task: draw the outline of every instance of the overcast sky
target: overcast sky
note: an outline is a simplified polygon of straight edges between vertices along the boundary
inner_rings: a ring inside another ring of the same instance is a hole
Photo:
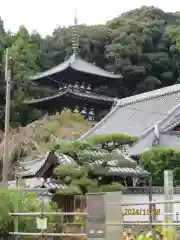
[[[77,8],[78,18],[78,22],[88,24],[102,24],[128,10],[141,7],[143,5],[152,5],[160,8],[166,11],[171,12],[180,11],[180,0],[163,1],[165,0],[98,0],[34,0],[0,0],[0,15],[4,22],[5,27],[8,31],[9,28],[13,33],[17,30],[20,25],[25,25],[29,31],[36,30],[42,34],[42,35],[51,34],[54,28],[58,25],[65,26],[73,24],[73,17],[74,9]]]

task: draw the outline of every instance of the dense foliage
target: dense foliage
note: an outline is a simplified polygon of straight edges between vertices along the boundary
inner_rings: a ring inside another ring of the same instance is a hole
[[[0,236],[2,239],[6,239],[9,232],[13,232],[14,230],[14,217],[9,215],[9,213],[13,212],[17,212],[17,208],[20,212],[40,212],[42,208],[41,207],[42,203],[40,199],[33,193],[28,193],[24,194],[20,191],[16,191],[11,189],[5,189],[1,188],[0,191],[0,199],[1,197],[0,206],[1,209],[0,214]],[[23,217],[19,217],[18,225],[19,227],[19,231],[26,232],[32,232],[36,231],[36,220],[34,217],[24,216]],[[51,215],[48,219],[48,225],[49,231],[53,232],[52,231],[52,230],[60,220],[59,215],[58,218]],[[56,211],[56,204],[54,203],[48,204],[50,203],[46,202],[43,207],[44,212],[45,211]],[[27,237],[27,239],[31,239],[29,238]]]
[[[180,38],[180,31],[178,25],[180,21],[180,14],[172,13],[166,13],[159,9],[152,7],[142,7],[142,8],[127,12],[103,25],[99,25],[89,26],[83,25],[79,27],[80,41],[80,49],[79,54],[85,59],[96,64],[96,65],[114,72],[122,72],[124,76],[123,82],[119,83],[119,97],[129,96],[133,94],[151,90],[161,87],[174,84],[179,81],[179,70],[180,64],[179,60]],[[4,49],[9,43],[10,47],[10,53],[13,59],[12,68],[12,77],[13,81],[11,122],[16,125],[20,123],[24,124],[37,118],[41,113],[37,111],[29,111],[20,104],[24,98],[37,97],[48,95],[50,91],[44,88],[40,88],[28,81],[28,77],[40,71],[48,69],[61,62],[70,55],[72,51],[71,46],[72,31],[71,27],[60,27],[56,28],[51,36],[47,36],[43,39],[38,32],[29,33],[25,27],[20,27],[18,32],[14,34],[5,31],[3,25],[3,21],[0,19],[0,122],[1,128],[3,128],[4,110],[4,75],[3,71],[4,65]]]
[[[179,162],[180,156],[180,150],[178,149],[172,149],[156,147],[151,149],[153,150],[149,151],[148,151],[141,155],[140,159],[140,163],[144,168],[145,169],[152,174],[153,185],[156,186],[163,186],[164,182],[164,170],[168,170],[173,169],[174,182],[175,186],[180,184],[180,160]]]
[[[139,138],[133,137],[119,133],[108,133],[106,134],[97,134],[90,137],[86,140],[62,141],[61,139],[57,138],[53,143],[53,150],[59,151],[62,153],[67,154],[74,158],[76,158],[79,152],[80,151],[85,150],[89,150],[94,151],[92,150],[100,151],[102,150],[111,153],[114,149],[118,148],[124,151],[126,146],[129,146],[136,141]]]

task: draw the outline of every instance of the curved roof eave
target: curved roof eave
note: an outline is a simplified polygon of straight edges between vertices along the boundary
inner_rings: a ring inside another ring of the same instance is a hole
[[[82,70],[77,68],[72,65],[70,65],[70,68],[76,71],[89,74],[98,76],[103,77],[114,79],[120,79],[124,77],[120,74],[115,74],[108,72],[107,73],[104,69],[103,71],[106,73],[103,74],[91,72],[87,70]],[[102,68],[101,70],[102,72]]]
[[[117,79],[123,78],[122,74],[115,74],[107,71],[95,65],[84,60],[79,57],[76,57],[74,61],[71,63],[70,67],[75,70],[81,72],[94,75],[108,78]]]
[[[50,77],[51,75],[56,74],[65,70],[68,68],[70,68],[77,71],[85,73],[99,76],[108,78],[117,79],[123,78],[122,74],[117,74],[111,73],[92,64],[83,60],[79,57],[75,57],[73,54],[69,59],[62,63],[44,72],[38,74],[29,78],[29,80],[38,80],[46,77]]]
[[[47,97],[46,97],[39,99],[26,100],[22,103],[29,105],[27,104],[33,104],[42,102],[52,100],[50,99],[54,99],[64,95],[65,93],[66,95],[67,89],[66,91],[60,92],[51,96]]]
[[[52,75],[65,70],[69,67],[70,63],[70,62],[69,58],[68,60],[48,70],[40,73],[34,76],[32,76],[28,79],[31,80],[38,80],[46,77],[50,77]]]
[[[98,101],[98,100],[100,101],[109,102],[113,103],[114,102],[114,98],[92,93],[92,94],[85,93],[78,91],[80,92],[74,92],[71,90],[69,89],[67,89],[63,91],[48,97],[46,97],[39,99],[28,100],[24,101],[24,104],[33,104],[42,102],[51,100],[57,98],[58,98],[67,94],[74,96],[75,94],[75,96],[79,96],[81,97],[85,96],[90,99],[94,99]]]

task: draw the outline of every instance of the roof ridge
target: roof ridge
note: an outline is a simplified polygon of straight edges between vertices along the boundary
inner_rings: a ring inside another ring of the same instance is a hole
[[[77,58],[75,54],[72,54],[68,60],[69,60],[69,64],[71,67]]]
[[[180,92],[180,84],[177,84],[162,88],[161,88],[151,91],[139,94],[138,94],[128,97],[120,99],[119,100],[118,105],[122,107],[123,106],[146,100],[153,99],[151,98],[156,98],[162,96],[171,94],[176,92]]]

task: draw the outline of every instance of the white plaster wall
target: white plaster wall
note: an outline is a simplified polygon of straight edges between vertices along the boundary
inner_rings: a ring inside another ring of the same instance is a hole
[[[146,202],[150,201],[147,199],[149,198],[148,194],[124,194],[123,197],[123,203],[135,203]],[[147,221],[149,220],[149,216],[147,215],[141,215],[135,216],[131,215],[127,216],[128,215],[124,216],[124,221]],[[173,204],[173,220],[176,221],[177,219],[177,213],[179,213],[178,219],[180,222],[180,203],[175,203],[177,204]],[[159,221],[163,221],[164,219],[164,204],[157,204],[155,208],[160,209],[160,215],[155,218]],[[137,209],[148,209],[148,204],[146,205],[141,205],[127,206],[123,207],[123,210],[125,211],[124,209],[128,209],[132,208]],[[164,201],[164,195],[162,194],[154,194],[153,197],[153,201]],[[174,194],[173,199],[174,200],[179,200],[180,202],[180,194]]]

